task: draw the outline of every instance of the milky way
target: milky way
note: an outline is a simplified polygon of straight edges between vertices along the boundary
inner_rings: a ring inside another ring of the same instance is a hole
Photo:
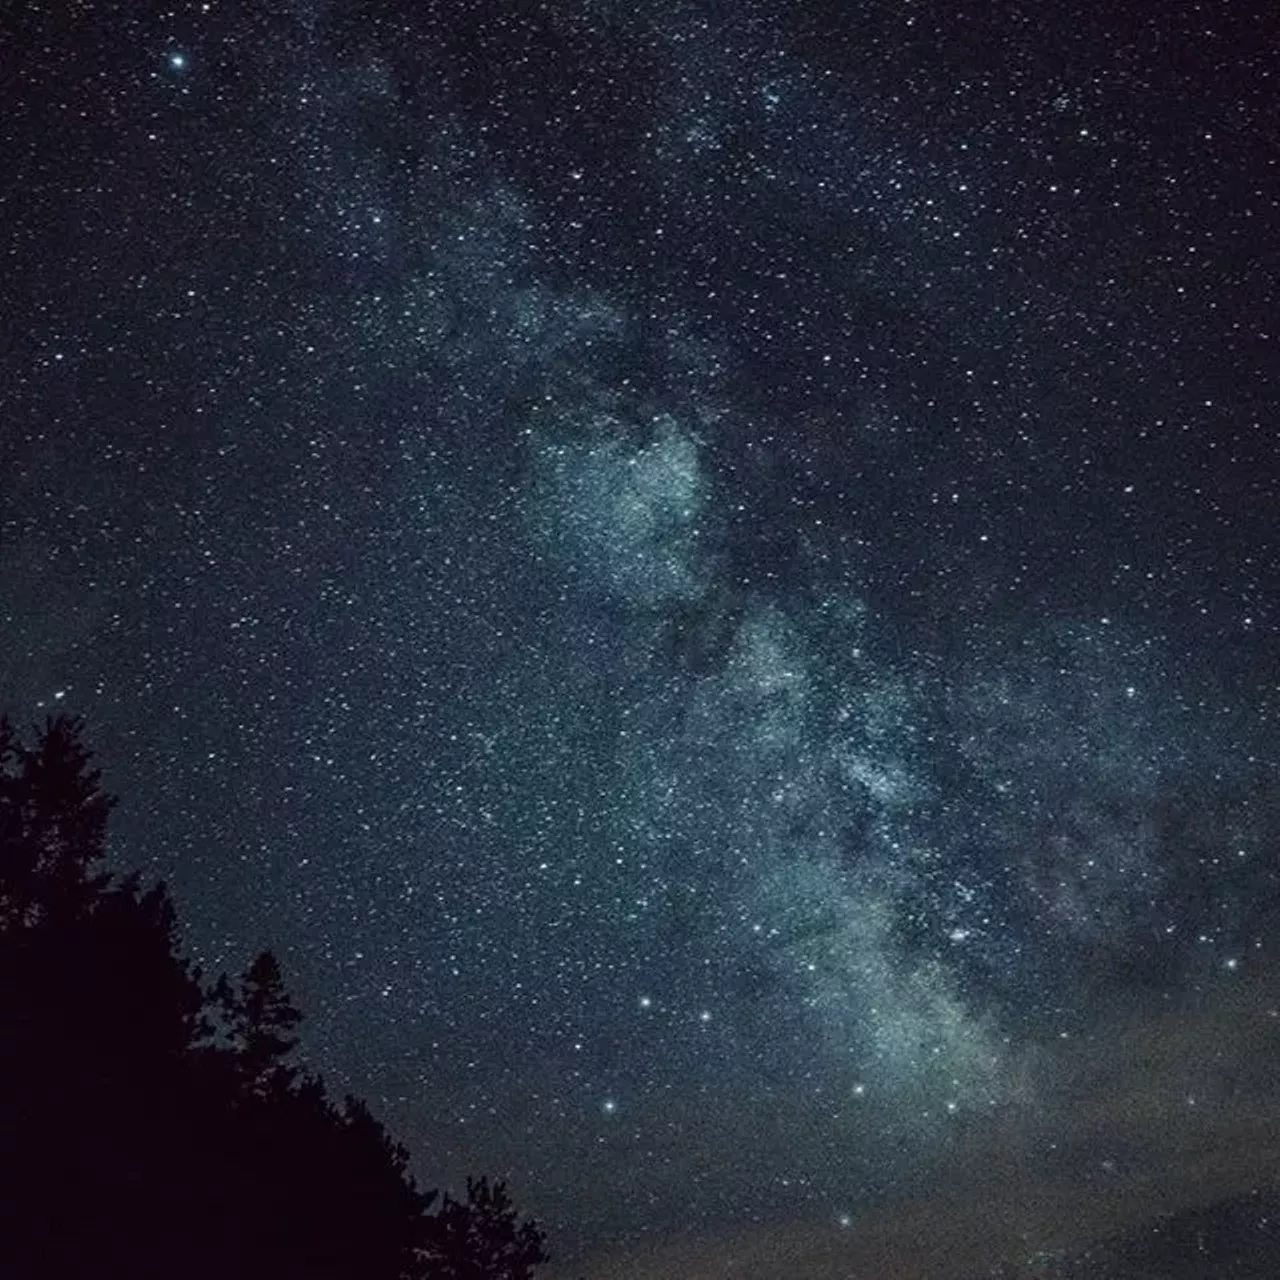
[[[1171,1206],[1196,1198],[1188,1097],[1219,1099],[1216,1135],[1276,1107],[1253,1073],[1266,1054],[1277,896],[1275,289],[1277,103],[1260,16],[1150,5],[1111,15],[888,6],[328,3],[261,9],[101,7],[23,16],[3,114],[5,310],[17,321],[1,359],[0,698],[22,721],[59,706],[84,713],[120,804],[115,855],[173,882],[194,953],[214,968],[274,944],[308,1015],[307,1051],[332,1081],[366,1095],[412,1147],[427,1182],[493,1170],[548,1222],[561,1259],[613,1258],[675,1230],[695,1242],[750,1228],[837,1249],[872,1207],[956,1187],[955,1169],[997,1151],[1076,1188],[1186,1160]],[[1152,1055],[1160,1036],[1187,1044],[1184,1061]],[[1222,1025],[1250,1027],[1224,1058]]]

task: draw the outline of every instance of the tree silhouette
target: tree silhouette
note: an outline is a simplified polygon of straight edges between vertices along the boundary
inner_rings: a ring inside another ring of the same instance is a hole
[[[256,955],[237,986],[223,974],[214,986],[212,994],[220,1015],[226,1044],[244,1087],[257,1093],[288,1088],[297,1074],[285,1061],[297,1046],[297,1029],[302,1019],[286,991],[278,961],[269,950]]]
[[[107,816],[114,802],[101,789],[100,771],[91,768],[77,718],[50,718],[34,749],[24,748],[7,719],[0,721],[0,927],[32,926],[48,914],[64,918],[86,909],[107,877],[92,874],[91,867],[104,857]]]
[[[499,1277],[503,1280],[529,1280],[536,1266],[544,1260],[541,1235],[531,1223],[520,1224],[503,1182],[490,1183],[483,1178],[467,1180],[467,1200],[459,1202],[446,1194],[440,1211],[429,1224],[427,1251],[433,1265],[430,1274],[444,1280],[485,1280],[489,1277]]]
[[[0,719],[0,1230],[0,1276],[14,1280],[61,1280],[70,1275],[191,1280],[488,1280],[526,1280],[545,1257],[542,1234],[532,1222],[519,1222],[501,1183],[471,1182],[463,1202],[418,1189],[405,1151],[356,1097],[335,1105],[318,1078],[295,1063],[300,1021],[274,954],[262,951],[236,982],[223,975],[210,986],[179,952],[175,911],[166,889],[102,871],[110,801],[74,719],[49,719],[31,748]]]

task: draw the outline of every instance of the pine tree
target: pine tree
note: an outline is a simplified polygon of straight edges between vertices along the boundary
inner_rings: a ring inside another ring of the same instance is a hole
[[[438,1213],[429,1222],[425,1259],[428,1266],[424,1274],[435,1280],[530,1280],[536,1266],[546,1261],[545,1236],[532,1222],[519,1223],[504,1182],[468,1178],[466,1201],[457,1201],[447,1194]]]
[[[279,964],[272,952],[264,949],[250,964],[238,984],[231,983],[224,975],[214,987],[214,996],[220,1009],[228,1047],[234,1056],[239,1075],[246,1088],[254,1093],[285,1089],[294,1082],[297,1073],[285,1062],[296,1047],[301,1016],[288,995]]]
[[[109,877],[92,869],[104,857],[107,817],[115,802],[102,791],[100,771],[91,766],[91,756],[82,739],[82,722],[75,717],[50,717],[34,748],[23,747],[7,719],[0,720],[0,928],[33,925],[51,916],[71,917],[88,909]]]

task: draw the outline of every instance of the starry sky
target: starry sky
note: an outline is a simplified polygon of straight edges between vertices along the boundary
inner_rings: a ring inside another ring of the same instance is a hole
[[[58,708],[81,713],[115,792],[115,858],[169,880],[194,954],[213,969],[273,945],[307,1016],[306,1052],[334,1087],[362,1093],[412,1147],[428,1184],[496,1172],[549,1228],[561,1275],[892,1275],[953,1276],[1256,1184],[1280,1170],[1280,1104],[1270,1068],[1280,1048],[1280,458],[1275,429],[1280,376],[1280,27],[1267,4],[746,0],[212,0],[11,6],[0,34],[0,703],[24,724]]]

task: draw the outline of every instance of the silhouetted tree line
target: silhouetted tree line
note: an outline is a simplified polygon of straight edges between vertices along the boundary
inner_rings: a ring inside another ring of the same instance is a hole
[[[462,1200],[419,1190],[408,1170],[408,1155],[354,1096],[336,1104],[317,1077],[292,1063],[299,1021],[271,952],[261,953],[241,978],[209,982],[178,951],[174,907],[165,889],[102,870],[110,807],[76,719],[56,718],[28,746],[0,719],[0,1277],[20,1279],[77,1277],[184,1280],[347,1280],[526,1280],[545,1258],[542,1234],[532,1222],[520,1222],[501,1182],[471,1181]]]

